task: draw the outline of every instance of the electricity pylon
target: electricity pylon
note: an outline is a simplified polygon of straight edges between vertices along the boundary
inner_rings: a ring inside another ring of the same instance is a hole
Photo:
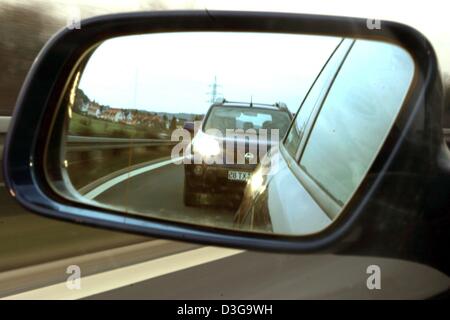
[[[217,98],[222,97],[223,97],[222,93],[220,93],[220,89],[222,86],[217,83],[217,78],[216,75],[214,78],[214,82],[213,83],[209,85],[210,91],[206,93],[210,96],[210,97],[208,101],[207,102],[211,103],[211,104],[215,102]]]

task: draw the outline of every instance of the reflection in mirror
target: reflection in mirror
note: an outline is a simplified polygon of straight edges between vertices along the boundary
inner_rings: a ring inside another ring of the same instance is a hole
[[[339,215],[357,191],[393,127],[414,76],[414,62],[405,50],[395,45],[381,42],[320,36],[259,33],[203,32],[180,32],[119,37],[103,42],[92,53],[78,71],[65,101],[67,112],[62,150],[61,168],[67,178],[65,182],[76,190],[78,200],[128,213],[207,226],[292,235],[310,234],[323,230]]]

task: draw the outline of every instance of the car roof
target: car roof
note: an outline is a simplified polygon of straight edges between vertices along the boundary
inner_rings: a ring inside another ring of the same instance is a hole
[[[211,109],[213,107],[240,107],[244,108],[248,107],[253,108],[266,109],[277,110],[286,112],[290,114],[290,112],[287,107],[285,103],[281,102],[277,102],[272,104],[262,103],[253,102],[253,101],[248,102],[228,101],[222,98],[215,100],[215,102],[211,105]]]

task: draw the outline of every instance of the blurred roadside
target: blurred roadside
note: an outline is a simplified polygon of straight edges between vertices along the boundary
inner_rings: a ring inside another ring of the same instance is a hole
[[[163,2],[157,0],[151,1],[103,1],[56,1],[43,0],[23,1],[14,1],[0,0],[0,68],[2,72],[0,76],[0,116],[10,116],[14,106],[21,86],[32,63],[40,50],[49,38],[60,29],[65,27],[74,18],[86,18],[92,16],[123,11],[154,10],[165,9]]]

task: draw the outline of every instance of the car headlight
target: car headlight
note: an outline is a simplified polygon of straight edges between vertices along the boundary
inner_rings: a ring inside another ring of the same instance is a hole
[[[219,143],[217,140],[211,137],[206,135],[201,135],[203,136],[198,136],[194,139],[192,143],[193,145],[193,149],[194,153],[198,153],[203,156],[206,157],[215,156],[219,155],[221,151]]]
[[[257,169],[252,175],[249,181],[250,186],[252,194],[255,195],[265,190],[264,179],[263,174],[261,169]]]

